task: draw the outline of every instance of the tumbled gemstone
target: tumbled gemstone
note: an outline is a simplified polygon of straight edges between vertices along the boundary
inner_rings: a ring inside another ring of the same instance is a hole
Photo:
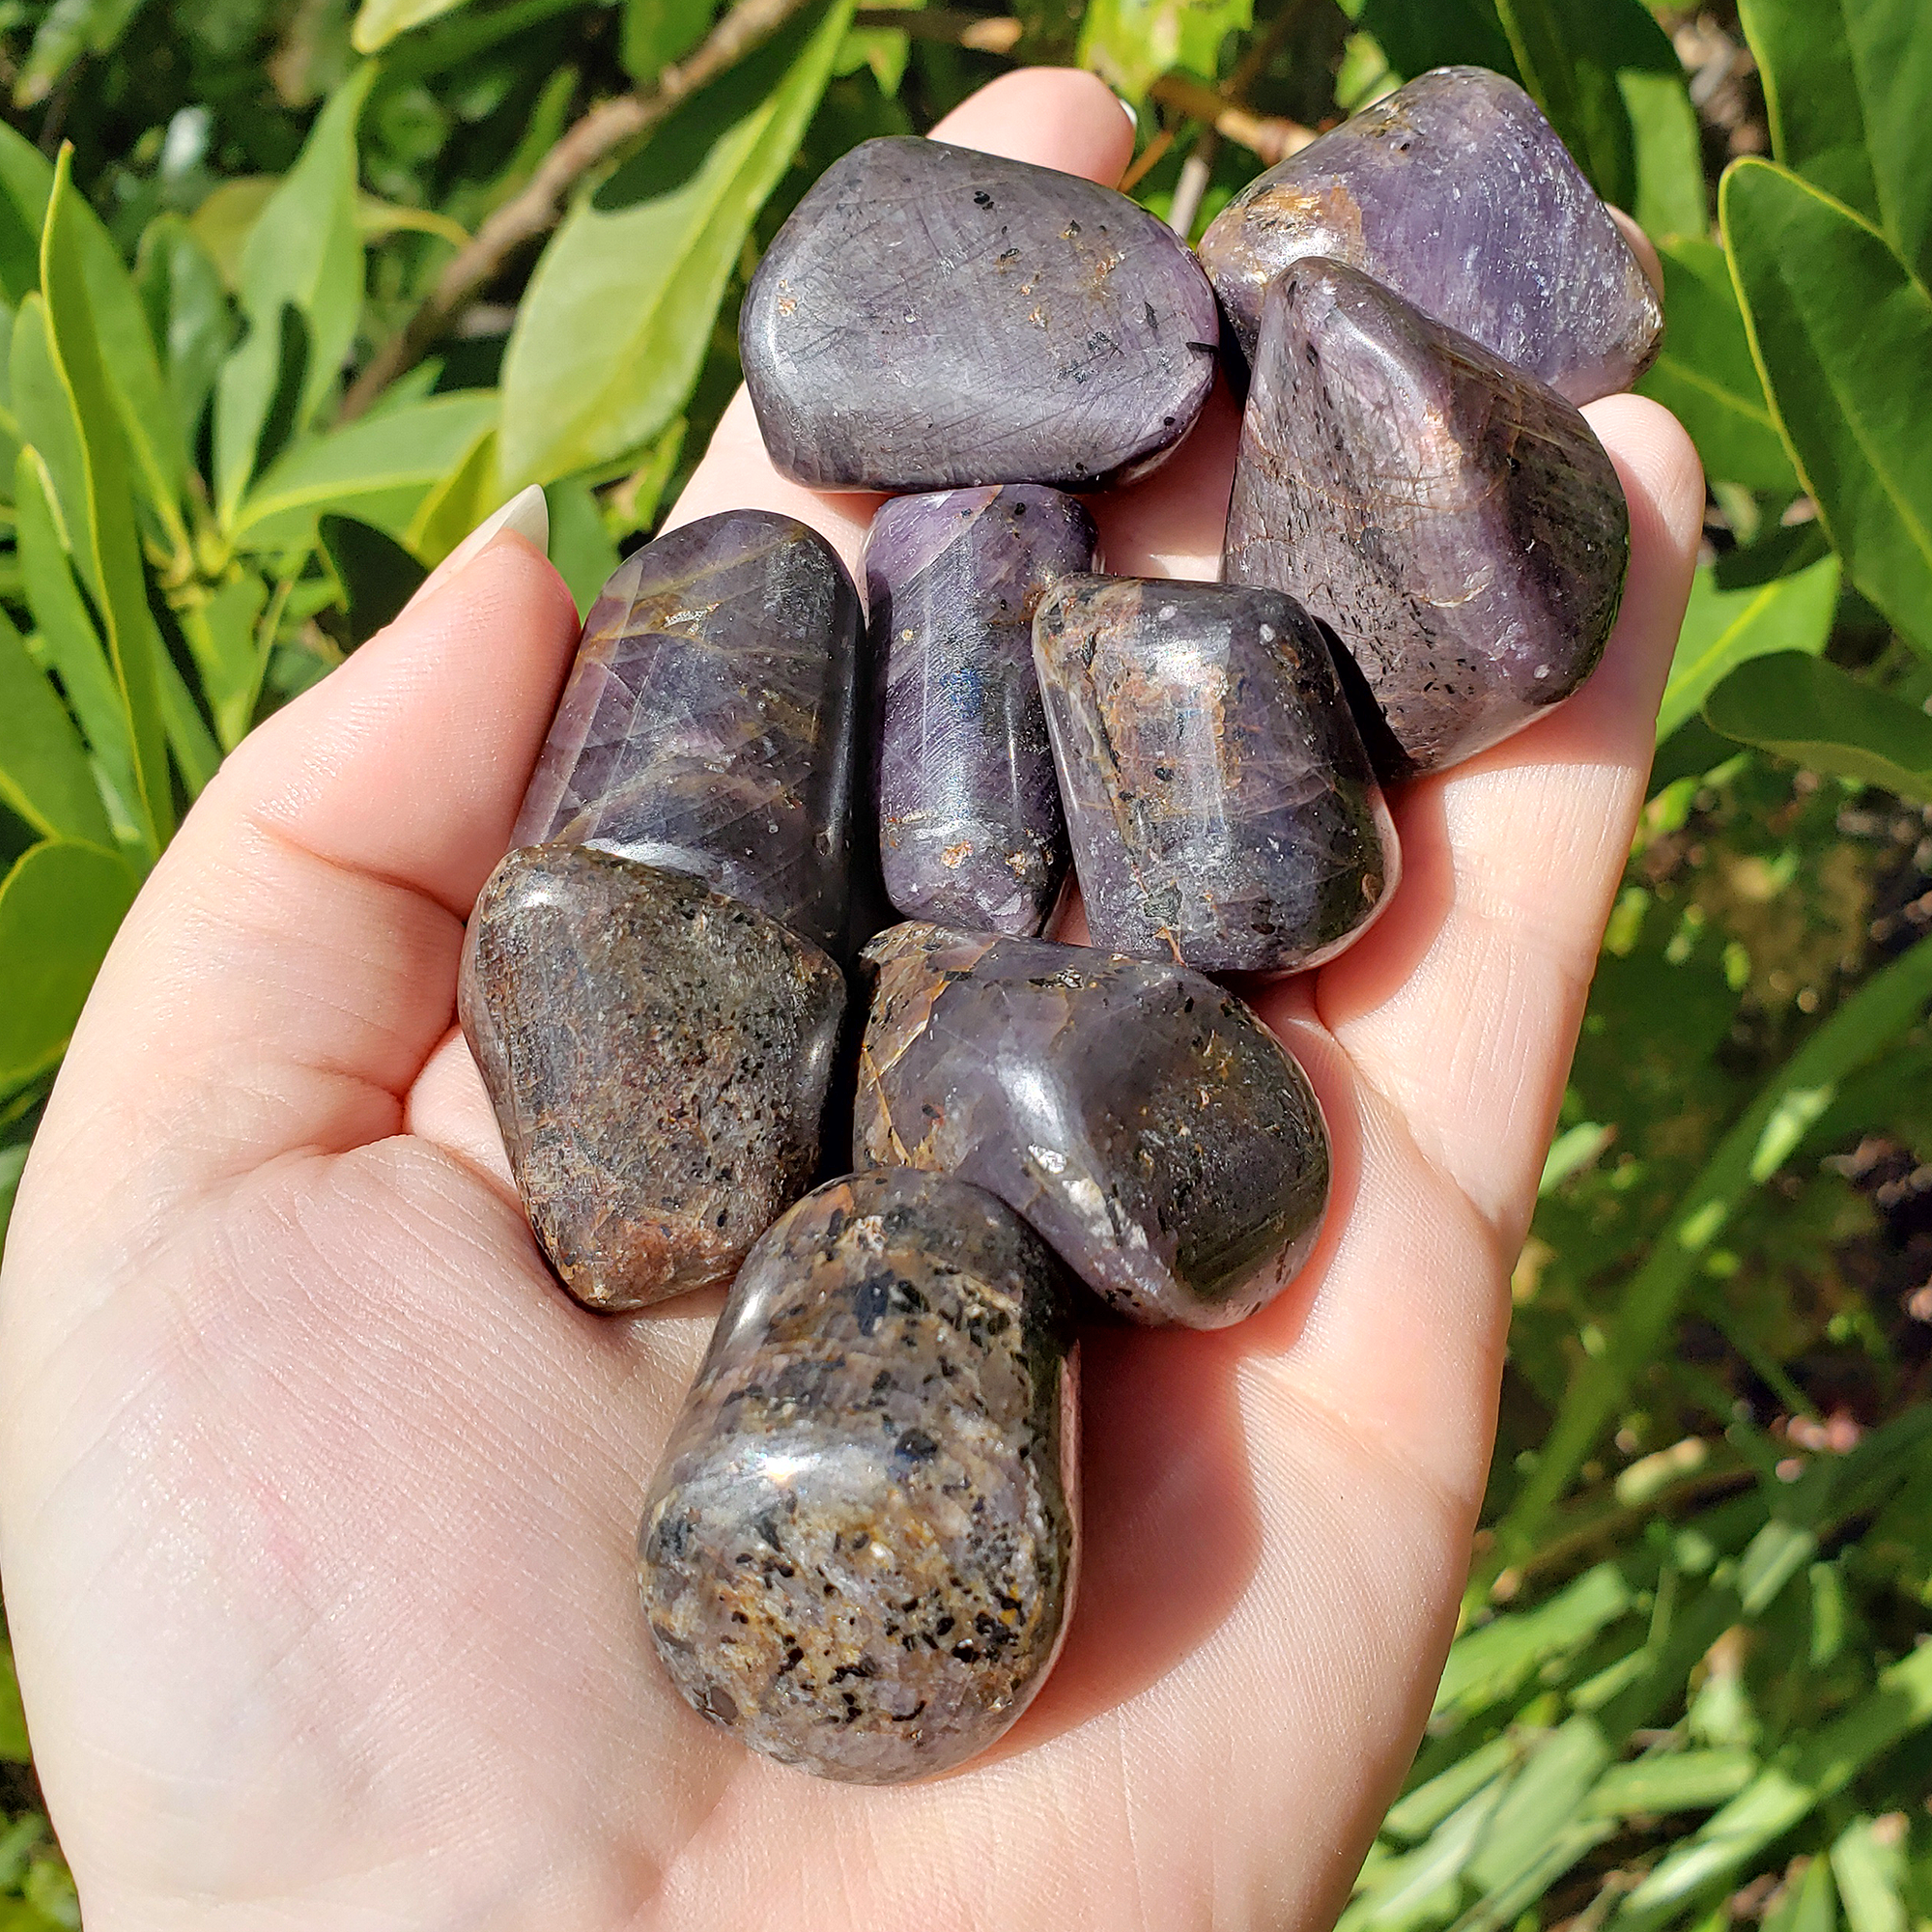
[[[760,510],[736,510],[699,520],[649,542],[612,573],[587,616],[574,668],[515,826],[515,844],[556,840],[601,846],[655,867],[694,873],[836,952],[841,945],[848,892],[860,612],[856,592],[837,554],[802,522]]]
[[[1012,481],[1095,489],[1151,469],[1188,433],[1209,394],[1219,329],[1213,295],[1194,256],[1165,225],[1119,192],[1069,175],[933,141],[896,137],[865,141],[834,163],[801,201],[758,265],[741,308],[740,350],[746,382],[772,461],[783,474],[813,487],[914,492]]]
[[[758,1751],[824,1777],[893,1784],[948,1769],[992,1745],[1021,1715],[1051,1668],[1069,1611],[1075,1567],[1076,1436],[1067,1285],[1059,1262],[998,1200],[945,1177],[899,1171],[858,1175],[825,1184],[798,1204],[756,1244],[735,1282],[647,1501],[639,1542],[643,1605],[667,1671],[693,1707]]]
[[[863,956],[876,976],[860,1065],[854,1133],[854,1162],[952,1173],[1006,1200],[1106,1303],[1138,1321],[1213,1328],[1239,1321],[1269,1302],[1295,1275],[1317,1241],[1329,1192],[1329,1144],[1319,1102],[1296,1062],[1237,998],[1196,972],[1034,939],[964,935],[923,923],[891,928]]]
[[[1458,67],[1434,70],[1375,103],[1252,182],[1228,204],[1204,235],[1199,251],[1243,353],[1254,356],[1265,286],[1282,270],[1306,256],[1330,257],[1359,268],[1440,322],[1457,328],[1578,404],[1630,386],[1657,355],[1663,326],[1661,306],[1629,243],[1533,100],[1515,83],[1484,69]]]
[[[468,925],[459,983],[460,1017],[495,1109],[516,1181],[539,1243],[567,1291],[590,1308],[624,1311],[728,1279],[753,1239],[810,1184],[817,1164],[821,1119],[845,996],[844,977],[827,954],[756,910],[712,892],[692,875],[649,867],[600,850],[556,844],[512,850],[486,882]]]
[[[1044,487],[1010,485],[895,498],[883,505],[869,528],[865,554],[873,663],[878,815],[882,868],[887,892],[898,911],[978,930],[1036,933],[1052,910],[1067,863],[1065,831],[1032,652],[1032,618],[1044,589],[1062,576],[1091,567],[1096,537],[1092,518],[1075,499]]]
[[[1269,291],[1238,449],[1222,572],[1229,581],[1281,588],[1335,632],[1367,685],[1370,746],[1386,778],[1446,767],[1500,740],[1579,687],[1599,660],[1618,609],[1629,548],[1628,511],[1614,467],[1579,412],[1552,389],[1427,317],[1354,269],[1312,259],[1287,271]]]
[[[1066,579],[1043,598],[1035,620],[1035,649],[1088,923],[1094,945],[1144,957],[1177,959],[1207,971],[1286,972],[1320,964],[1350,945],[1384,906],[1400,873],[1396,834],[1324,639],[1291,597],[1236,585],[1088,576]]]

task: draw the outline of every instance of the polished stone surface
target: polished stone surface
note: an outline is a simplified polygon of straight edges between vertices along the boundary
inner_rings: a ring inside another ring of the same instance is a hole
[[[1330,1144],[1316,1096],[1295,1061],[1235,996],[1195,972],[1037,940],[963,935],[922,923],[891,928],[866,951],[875,980],[862,1052],[854,1132],[854,1162],[952,1173],[1007,1200],[1102,1299],[1138,1321],[1216,1328],[1250,1316],[1287,1287],[1313,1248],[1327,1206]]]
[[[1283,972],[1321,964],[1352,943],[1385,905],[1400,873],[1396,834],[1324,640],[1293,600],[1262,588],[1161,580],[1067,578],[1043,598],[1035,620],[1035,649],[1092,943],[1141,957],[1178,959],[1206,971]]]
[[[1381,716],[1364,728],[1385,778],[1443,768],[1494,744],[1577,689],[1598,662],[1618,609],[1629,550],[1629,515],[1614,466],[1579,413],[1550,388],[1426,317],[1363,274],[1336,263],[1300,262],[1270,289],[1241,433],[1223,561],[1225,579],[1286,590],[1341,639]]]
[[[1244,355],[1254,355],[1265,285],[1277,272],[1303,257],[1325,256],[1352,265],[1579,403],[1630,386],[1657,354],[1663,325],[1660,302],[1615,223],[1532,99],[1515,83],[1480,68],[1444,68],[1424,74],[1365,109],[1248,185],[1209,225],[1199,250]]]
[[[822,1114],[845,997],[844,976],[826,954],[757,911],[714,894],[690,874],[661,871],[596,849],[556,844],[512,850],[486,882],[468,925],[459,982],[460,1016],[497,1114],[513,1173],[539,1242],[567,1291],[595,1310],[628,1310],[728,1279],[753,1239],[809,1186],[817,1164]]]
[[[1049,1671],[1069,1613],[1074,1577],[1077,1440],[1067,1288],[1060,1263],[999,1201],[945,1177],[900,1171],[858,1175],[825,1184],[793,1208],[752,1251],[731,1292],[647,1501],[639,1542],[643,1604],[660,1655],[676,1687],[699,1713],[758,1751],[824,1777],[893,1784],[946,1770],[991,1746],[1020,1716]]]
[[[1014,481],[1094,489],[1152,469],[1190,430],[1211,387],[1219,324],[1212,293],[1194,256],[1160,221],[1116,191],[1065,174],[929,140],[894,137],[864,142],[833,164],[798,205],[759,263],[741,309],[740,347],[746,382],[773,462],[783,474],[813,487],[911,492]]]
[[[978,930],[1036,933],[1052,911],[1067,864],[1065,829],[1033,658],[1032,618],[1042,594],[1058,578],[1091,568],[1097,536],[1092,519],[1078,500],[1045,487],[1010,485],[895,498],[883,505],[869,528],[865,554],[873,668],[876,782],[882,869],[888,894],[898,911]]]
[[[857,595],[840,560],[819,535],[795,520],[758,509],[719,513],[663,535],[631,555],[610,579],[586,618],[577,660],[525,800],[512,841],[596,844],[657,867],[694,873],[836,952],[842,946],[849,881],[860,618]]]

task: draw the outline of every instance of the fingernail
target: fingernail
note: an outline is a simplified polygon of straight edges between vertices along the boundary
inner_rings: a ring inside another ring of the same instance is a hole
[[[549,536],[548,503],[541,486],[532,484],[525,488],[483,521],[430,574],[410,600],[410,609],[459,573],[506,530],[519,534],[547,555]]]
[[[1115,97],[1131,127],[1138,133],[1138,114],[1133,105],[1117,93]]]

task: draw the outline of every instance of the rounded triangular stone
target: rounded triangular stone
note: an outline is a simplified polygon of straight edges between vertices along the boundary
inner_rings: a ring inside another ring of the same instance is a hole
[[[854,1162],[948,1172],[1002,1197],[1110,1305],[1137,1321],[1214,1328],[1236,1321],[1264,1307],[1293,1278],[1317,1241],[1330,1187],[1329,1142],[1318,1100],[1296,1062],[1237,998],[1196,972],[1034,939],[971,936],[918,923],[889,929],[863,955],[876,977],[860,1063],[854,1131]]]
[[[1036,933],[1053,909],[1068,862],[1065,822],[1033,656],[1032,619],[1042,594],[1059,578],[1091,567],[1097,536],[1092,518],[1076,499],[1049,488],[1010,485],[894,498],[879,510],[867,534],[865,558],[873,663],[878,820],[883,881],[898,911],[974,929]]]
[[[803,198],[759,263],[741,308],[740,346],[745,378],[771,459],[784,475],[818,488],[913,492],[1016,481],[1094,490],[1153,468],[1191,429],[1211,386],[1219,326],[1212,294],[1192,253],[1159,220],[1118,192],[1069,175],[929,140],[894,137],[864,142],[838,160]]]
[[[817,1164],[821,1119],[846,993],[843,976],[828,955],[756,910],[708,891],[697,878],[639,865],[602,850],[555,844],[512,850],[486,882],[468,925],[459,983],[460,1018],[496,1111],[513,1173],[538,1241],[568,1292],[590,1308],[624,1311],[728,1279],[753,1241],[809,1184]]]
[[[643,1605],[661,1657],[675,1686],[698,1712],[759,1752],[825,1777],[880,1785],[938,1773],[986,1748],[1013,1724],[1045,1680],[1067,1624],[1075,1573],[1076,1431],[1066,1276],[1047,1248],[992,1196],[940,1176],[895,1170],[827,1182],[794,1207],[752,1250],[732,1289],[646,1503],[639,1544]]]
[[[1400,875],[1396,832],[1324,640],[1294,599],[1266,588],[1166,580],[1082,576],[1065,578],[1042,599],[1034,625],[1035,655],[1093,944],[1142,957],[1179,960],[1205,971],[1286,972],[1320,965],[1350,945],[1385,906]]]
[[[1285,590],[1340,639],[1380,716],[1364,726],[1384,778],[1450,765],[1505,737],[1581,685],[1598,661],[1617,611],[1629,554],[1628,509],[1613,465],[1578,412],[1555,392],[1343,264],[1311,258],[1283,272],[1268,293],[1238,450],[1223,563],[1227,580]]]
[[[842,563],[821,537],[797,520],[762,510],[735,510],[701,519],[647,543],[613,572],[585,619],[578,657],[519,815],[514,843],[556,840],[604,847],[651,866],[694,873],[834,951],[841,949],[849,887],[860,616],[857,595]]]
[[[1315,255],[1345,261],[1578,403],[1629,387],[1656,355],[1663,325],[1660,302],[1614,221],[1535,103],[1520,86],[1485,69],[1460,67],[1433,70],[1375,103],[1247,185],[1208,227],[1199,251],[1242,350],[1253,359],[1266,283],[1293,262]]]

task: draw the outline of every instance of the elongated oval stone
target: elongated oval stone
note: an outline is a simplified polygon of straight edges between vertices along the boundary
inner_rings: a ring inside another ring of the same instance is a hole
[[[818,488],[915,492],[1014,481],[1095,490],[1152,469],[1188,433],[1209,394],[1219,329],[1212,293],[1192,253],[1157,219],[1116,191],[1068,175],[921,138],[865,141],[834,163],[799,203],[756,269],[741,310],[740,346],[745,378],[772,462],[786,476]]]
[[[691,875],[659,870],[597,849],[556,844],[512,850],[485,883],[467,930],[459,982],[460,1018],[494,1105],[511,1166],[536,1237],[567,1291],[594,1310],[627,1310],[728,1279],[754,1238],[809,1185],[817,1164],[821,1119],[845,996],[844,977],[827,954],[756,910],[715,894]]]
[[[1036,655],[1087,917],[1094,945],[1143,957],[1178,959],[1206,971],[1279,972],[1315,966],[1342,952],[1383,908],[1400,875],[1396,833],[1324,641],[1298,605],[1285,595],[1235,585],[1086,576],[1065,579],[1043,598],[1035,621]]]
[[[646,1503],[639,1541],[643,1605],[665,1667],[692,1706],[756,1750],[824,1777],[889,1784],[945,1770],[991,1746],[1021,1715],[1050,1670],[1069,1613],[1075,1572],[1076,1424],[1066,1280],[1058,1261],[998,1200],[945,1177],[902,1172],[860,1174],[825,1184],[795,1206],[753,1248],[735,1283]]]
[[[860,1065],[854,1134],[855,1162],[948,1172],[1000,1196],[1110,1305],[1137,1321],[1214,1328],[1242,1320],[1273,1299],[1302,1266],[1318,1237],[1329,1192],[1330,1147],[1320,1105],[1297,1063],[1237,998],[1196,972],[1038,940],[964,935],[919,923],[889,929],[863,955],[875,977]]]
[[[603,847],[659,867],[694,873],[836,952],[841,944],[849,883],[860,614],[857,595],[840,560],[818,534],[795,520],[760,510],[736,510],[702,519],[649,542],[614,571],[587,616],[577,659],[516,824],[516,844],[557,840]]]
[[[1551,388],[1425,316],[1356,270],[1312,259],[1287,271],[1269,291],[1238,449],[1223,562],[1227,580],[1286,590],[1340,638],[1382,719],[1369,738],[1385,778],[1439,769],[1485,750],[1578,688],[1598,662],[1618,610],[1629,551],[1629,514],[1613,465],[1580,414]]]
[[[1093,520],[1078,500],[1041,486],[1009,485],[892,499],[874,517],[865,553],[875,691],[877,796],[882,870],[888,895],[898,911],[978,930],[1036,933],[1052,911],[1067,864],[1065,830],[1032,651],[1032,617],[1042,594],[1058,578],[1090,568],[1097,539]]]
[[[1358,268],[1422,309],[1579,403],[1629,387],[1655,357],[1662,335],[1662,308],[1629,243],[1533,100],[1517,84],[1485,69],[1455,67],[1431,71],[1362,111],[1247,185],[1208,227],[1199,251],[1243,354],[1254,358],[1266,285],[1280,271],[1305,257],[1329,257]]]

